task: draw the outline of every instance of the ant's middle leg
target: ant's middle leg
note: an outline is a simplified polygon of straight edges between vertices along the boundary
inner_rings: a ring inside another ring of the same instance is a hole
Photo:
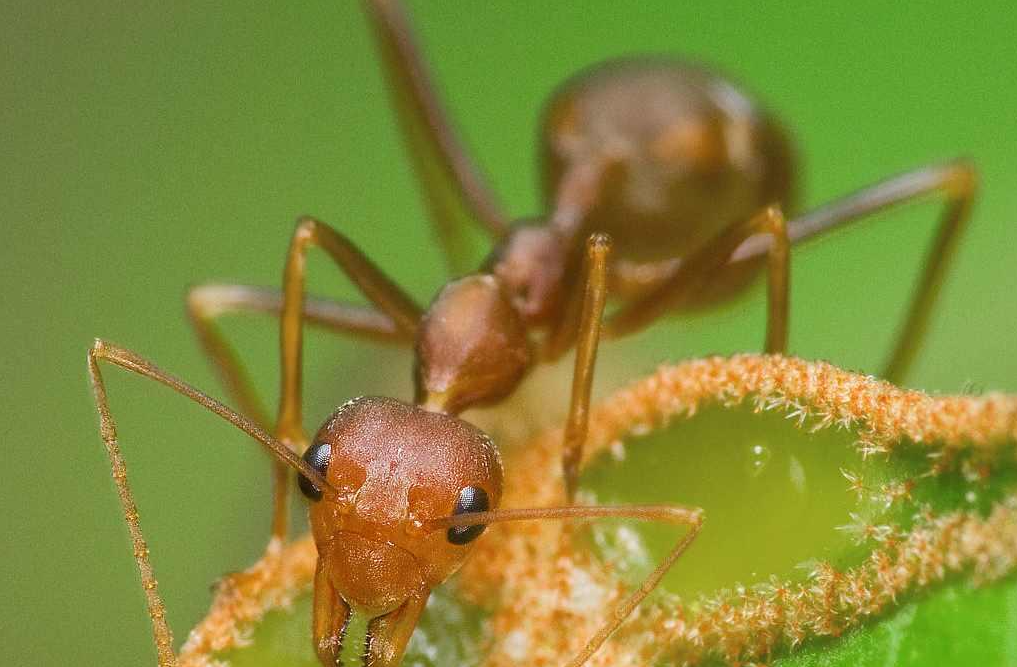
[[[620,307],[604,324],[604,335],[613,338],[634,333],[644,328],[665,314],[679,308],[705,287],[731,259],[732,254],[747,240],[759,235],[766,243],[764,251],[768,258],[768,298],[765,349],[768,353],[784,353],[787,345],[789,310],[790,268],[790,241],[787,223],[779,206],[770,206],[748,220],[730,226],[699,251],[682,260],[676,269],[647,294]]]
[[[217,320],[223,315],[256,313],[279,317],[282,311],[283,296],[280,290],[246,285],[226,284],[203,284],[189,288],[186,298],[187,314],[202,347],[229,396],[235,401],[242,412],[248,415],[264,428],[270,428],[269,418],[238,355],[218,325]],[[408,345],[413,344],[413,338],[398,329],[392,319],[375,308],[322,299],[307,298],[304,308],[304,320],[309,324],[337,333],[348,334],[384,343]]]

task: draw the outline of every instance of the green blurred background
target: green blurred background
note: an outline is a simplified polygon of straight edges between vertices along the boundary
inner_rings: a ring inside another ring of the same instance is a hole
[[[0,222],[3,226],[0,400],[5,451],[0,664],[154,664],[148,622],[100,438],[85,373],[84,352],[96,335],[122,343],[219,396],[182,313],[184,286],[217,278],[277,286],[287,239],[297,214],[312,213],[340,227],[423,302],[444,275],[394,123],[369,33],[356,2],[321,3],[4,3],[0,37]],[[572,2],[428,2],[410,2],[423,47],[463,134],[513,213],[537,211],[534,151],[537,112],[557,81],[597,60],[634,52],[680,53],[720,66],[754,90],[797,133],[807,203],[814,204],[903,169],[958,155],[973,156],[984,174],[982,194],[911,383],[935,391],[1017,390],[1017,359],[1014,355],[1014,224],[1017,220],[1017,20],[1010,3],[939,3],[921,8],[904,3],[856,2],[842,8],[819,3]],[[107,370],[113,407],[172,623],[179,637],[202,615],[214,577],[251,562],[260,552],[268,522],[268,477],[264,456],[231,429],[156,385]],[[922,203],[794,254],[792,351],[868,371],[878,369],[932,229],[936,206]],[[664,359],[759,348],[762,339],[763,291],[758,284],[745,298],[707,317],[662,323],[650,333],[603,350],[635,377]],[[351,394],[382,391],[405,395],[410,366],[401,354],[317,335],[310,338],[309,423]],[[272,401],[277,368],[273,327],[262,319],[229,324]],[[311,284],[319,293],[352,296],[354,292],[318,257]]]

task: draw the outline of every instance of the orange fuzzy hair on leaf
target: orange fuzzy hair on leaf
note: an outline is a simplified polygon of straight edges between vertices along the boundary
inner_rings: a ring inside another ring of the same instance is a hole
[[[591,660],[590,665],[645,665],[664,658],[691,665],[715,657],[734,663],[764,660],[776,650],[790,650],[813,637],[834,636],[894,607],[902,595],[935,584],[953,573],[970,572],[976,582],[997,579],[1017,568],[1017,497],[997,502],[986,517],[966,510],[921,517],[909,531],[885,535],[861,565],[842,571],[819,561],[805,582],[791,583],[774,576],[768,585],[716,594],[691,607],[666,594],[639,608]],[[673,419],[689,417],[708,404],[731,406],[749,402],[757,410],[782,410],[800,426],[849,428],[857,432],[861,454],[889,453],[902,441],[941,451],[974,448],[989,456],[1017,440],[1017,396],[999,395],[934,397],[821,363],[770,355],[738,355],[700,359],[664,367],[604,400],[591,411],[585,462],[627,437],[660,429]],[[553,522],[523,522],[494,525],[460,573],[461,593],[490,609],[489,634],[492,638],[483,665],[560,665],[577,652],[627,591],[624,585],[576,539],[574,527]],[[313,543],[305,538],[284,547],[275,544],[263,560],[219,590],[208,616],[193,630],[180,656],[182,665],[214,666],[214,654],[243,645],[263,613],[284,605],[309,588],[315,555]],[[564,500],[560,467],[561,429],[554,429],[507,447],[504,507],[553,506]]]

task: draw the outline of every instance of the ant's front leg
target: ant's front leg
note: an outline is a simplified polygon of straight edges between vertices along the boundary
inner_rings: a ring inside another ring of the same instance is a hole
[[[585,270],[581,293],[573,295],[566,307],[565,315],[549,334],[544,352],[545,358],[553,358],[559,354],[558,350],[567,349],[566,341],[575,341],[576,353],[569,411],[565,425],[563,448],[563,469],[567,502],[572,503],[577,488],[579,468],[587,432],[591,391],[602,320],[607,294],[607,264],[613,242],[608,235],[599,233],[589,236],[586,245]]]
[[[279,316],[281,320],[283,347],[283,399],[281,407],[289,417],[277,423],[276,435],[295,450],[300,450],[304,438],[300,427],[299,352],[294,352],[302,343],[301,321],[337,332],[347,333],[387,343],[412,345],[420,309],[346,238],[318,221],[306,218],[299,221],[289,251],[286,278],[288,287],[282,291],[243,285],[202,285],[189,289],[187,296],[187,313],[201,344],[228,393],[244,412],[263,428],[270,428],[271,421],[238,356],[217,325],[215,319],[228,313],[265,313]],[[305,297],[303,283],[304,252],[309,245],[321,245],[375,306],[362,306]],[[274,469],[274,507],[271,534],[274,539],[284,540],[287,530],[288,471],[277,463]]]
[[[381,313],[390,319],[401,336],[414,339],[422,313],[420,307],[365,256],[350,240],[326,224],[311,218],[301,218],[292,238],[284,271],[280,324],[281,379],[280,400],[276,423],[276,437],[295,451],[301,451],[307,446],[303,425],[302,396],[302,350],[305,315],[306,253],[309,247],[320,246],[339,266]],[[284,536],[287,530],[288,471],[277,462],[273,531],[273,536]]]

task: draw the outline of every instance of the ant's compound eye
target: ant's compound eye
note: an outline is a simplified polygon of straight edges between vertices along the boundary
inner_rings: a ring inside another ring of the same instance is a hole
[[[482,488],[467,486],[460,491],[452,515],[488,511],[490,507],[488,495]],[[485,529],[486,525],[473,525],[469,526],[454,526],[448,529],[447,538],[450,543],[457,545],[464,545],[476,539]]]
[[[328,443],[318,442],[312,444],[303,455],[303,459],[322,476],[326,476],[331,457],[331,448]],[[302,493],[308,498],[314,501],[319,501],[322,497],[322,491],[305,476],[298,473],[298,485]]]

